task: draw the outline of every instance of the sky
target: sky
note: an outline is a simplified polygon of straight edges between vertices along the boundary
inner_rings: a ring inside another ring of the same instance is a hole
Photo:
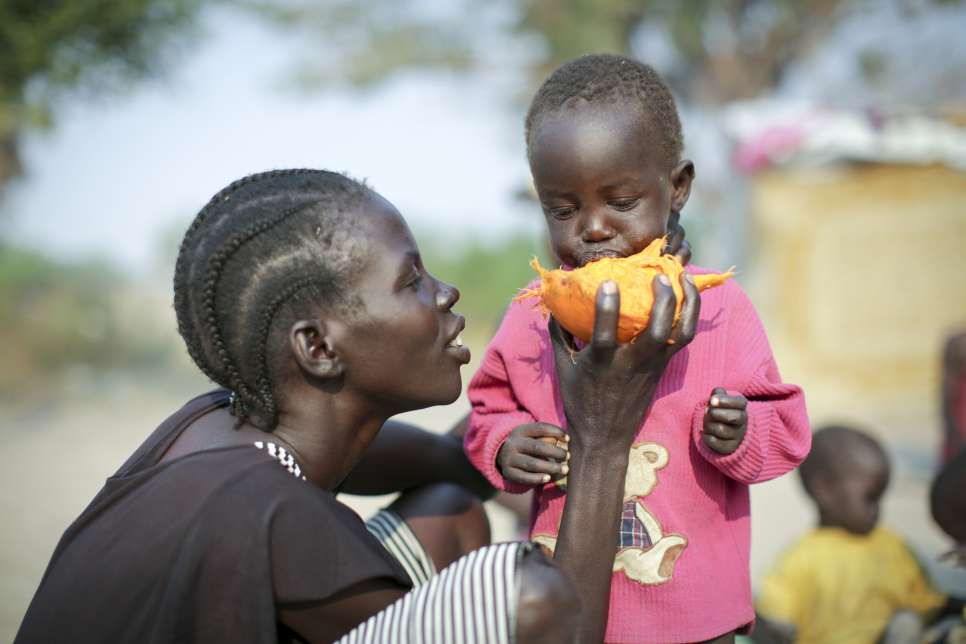
[[[161,253],[161,239],[172,239],[214,192],[238,177],[269,168],[305,166],[340,170],[365,179],[402,211],[420,238],[430,234],[447,240],[498,239],[511,232],[539,233],[543,221],[535,207],[514,197],[529,181],[522,135],[523,107],[509,99],[515,75],[522,77],[523,56],[505,43],[489,44],[491,63],[486,74],[466,77],[426,72],[399,75],[371,90],[294,91],[288,82],[293,67],[325,52],[308,49],[308,41],[273,28],[247,14],[224,8],[208,9],[200,38],[172,61],[164,78],[139,82],[127,93],[98,97],[70,94],[61,101],[52,131],[26,133],[21,150],[27,175],[9,187],[2,208],[15,240],[67,258],[102,256],[135,273],[157,272],[159,257],[168,262],[173,250]],[[809,57],[794,64],[776,94],[784,98],[818,100],[861,108],[885,102],[901,104],[927,95],[947,100],[964,92],[966,4],[933,7],[931,11],[909,11],[916,1],[860,2]],[[746,204],[729,164],[728,146],[715,115],[697,113],[681,105],[689,156],[698,163],[700,179],[684,220],[697,239],[709,224],[716,244],[704,246],[711,265],[743,263],[741,216]],[[860,55],[871,50],[886,58],[892,72],[888,85],[858,84]],[[660,67],[674,62],[669,43],[643,28],[636,46],[639,55]],[[734,198],[709,202],[700,194],[707,187],[710,195],[735,193]]]
[[[256,171],[282,167],[318,167],[344,171],[368,181],[399,208],[414,229],[452,238],[482,237],[497,240],[506,232],[537,230],[541,218],[513,197],[529,180],[522,138],[522,115],[514,113],[511,103],[482,85],[442,74],[403,74],[368,92],[346,90],[306,93],[286,88],[286,69],[302,52],[283,34],[244,15],[223,9],[207,13],[202,38],[159,79],[141,82],[127,93],[100,98],[68,96],[56,112],[54,130],[26,134],[22,149],[27,175],[10,188],[3,209],[13,223],[13,239],[67,258],[102,256],[135,273],[153,270],[163,235],[188,222],[215,192],[234,179]]]

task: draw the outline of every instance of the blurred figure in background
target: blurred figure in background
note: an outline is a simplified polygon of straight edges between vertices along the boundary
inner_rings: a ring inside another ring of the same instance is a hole
[[[942,557],[957,566],[966,568],[966,449],[961,449],[958,455],[948,461],[933,481],[930,493],[930,503],[932,516],[941,529],[954,541],[953,550]],[[966,606],[959,597],[959,613],[943,620],[928,632],[923,641],[932,644],[966,644]]]
[[[942,462],[946,463],[966,446],[966,331],[961,330],[949,337],[945,346],[943,356],[942,391],[942,413],[945,433],[942,451]]]
[[[933,588],[912,552],[898,535],[878,525],[880,501],[890,480],[890,462],[881,445],[868,434],[846,426],[828,426],[815,431],[811,453],[799,469],[804,488],[818,509],[819,525],[790,548],[763,580],[757,606],[760,622],[754,636],[755,642],[917,642],[924,622],[937,616],[948,600]]]

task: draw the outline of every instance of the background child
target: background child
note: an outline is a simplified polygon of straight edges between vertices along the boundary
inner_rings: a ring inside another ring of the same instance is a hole
[[[919,620],[909,629],[909,611],[922,618],[944,606],[946,598],[931,587],[919,564],[902,539],[878,524],[880,500],[890,480],[889,460],[880,445],[869,435],[847,427],[834,426],[821,429],[814,433],[811,453],[799,469],[804,488],[817,507],[820,524],[783,554],[776,567],[765,577],[757,604],[759,614],[765,621],[763,632],[778,624],[787,641],[808,642],[866,642],[888,641],[899,633],[883,634],[897,614],[896,626],[902,623],[907,635],[916,638]],[[775,641],[759,634],[756,629],[756,641]]]
[[[808,452],[810,438],[802,390],[782,382],[759,319],[741,289],[732,281],[702,294],[697,337],[669,362],[631,450],[623,498],[624,514],[617,536],[606,641],[616,642],[725,640],[753,620],[748,560],[750,544],[748,484],[773,478],[793,469]],[[666,233],[669,218],[678,216],[688,198],[695,167],[682,157],[682,132],[674,101],[662,79],[648,66],[622,56],[591,55],[570,62],[557,69],[538,90],[527,115],[526,136],[531,172],[545,214],[552,248],[564,266],[578,267],[603,256],[630,256]],[[537,486],[531,537],[551,550],[556,544],[568,472],[563,409],[556,387],[554,360],[546,320],[532,303],[512,303],[469,389],[473,412],[465,443],[470,458],[497,488],[519,492]],[[558,445],[544,443],[540,437],[555,437]]]
[[[932,515],[937,524],[954,542],[953,550],[942,557],[959,567],[966,569],[966,492],[966,447],[947,462],[932,483],[930,494],[930,503]],[[966,644],[966,587],[957,589],[961,595],[950,601],[947,609],[948,617],[929,629],[922,642],[949,644]]]

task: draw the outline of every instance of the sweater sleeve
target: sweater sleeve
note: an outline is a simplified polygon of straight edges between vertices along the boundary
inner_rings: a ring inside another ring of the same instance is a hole
[[[783,383],[763,327],[747,296],[736,286],[735,296],[729,304],[731,310],[726,341],[727,370],[737,378],[721,385],[731,394],[739,393],[748,399],[747,413],[748,425],[744,439],[736,451],[728,455],[719,454],[705,445],[701,438],[704,416],[708,401],[703,400],[693,412],[692,437],[700,454],[712,465],[728,477],[745,484],[764,482],[778,477],[797,467],[808,454],[811,444],[811,436],[803,391],[799,386]]]
[[[464,447],[469,459],[497,489],[513,493],[527,492],[532,486],[507,481],[496,466],[496,459],[498,451],[513,429],[520,425],[535,422],[535,417],[521,406],[514,392],[504,354],[508,340],[514,336],[512,327],[517,319],[512,304],[496,336],[487,349],[480,367],[469,385],[468,394],[472,409],[469,426],[464,439]]]

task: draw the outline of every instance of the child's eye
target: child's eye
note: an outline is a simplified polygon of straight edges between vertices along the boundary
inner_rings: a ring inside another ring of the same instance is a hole
[[[568,206],[563,206],[565,207],[546,208],[547,213],[554,218],[559,220],[566,219],[572,215],[575,211],[574,207]]]
[[[610,201],[609,204],[611,207],[621,211],[625,211],[633,209],[639,202],[639,198],[624,198]]]

